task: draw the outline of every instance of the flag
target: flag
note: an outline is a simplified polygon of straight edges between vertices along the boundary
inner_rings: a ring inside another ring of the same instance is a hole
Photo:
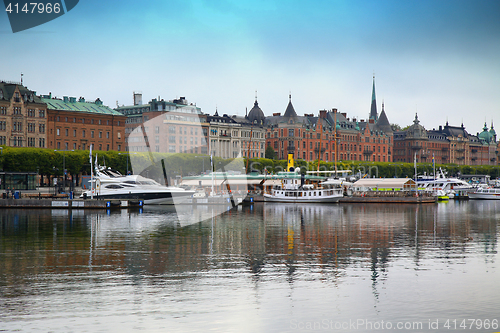
[[[92,165],[92,145],[90,145],[89,160],[89,161]]]
[[[433,168],[435,168],[435,157],[433,152],[432,164],[433,162]]]

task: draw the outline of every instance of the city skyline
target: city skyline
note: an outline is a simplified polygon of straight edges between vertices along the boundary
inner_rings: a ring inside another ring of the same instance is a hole
[[[20,81],[21,71],[26,86],[40,94],[51,93],[55,96],[82,96],[89,100],[98,98],[111,107],[133,104],[132,91],[142,91],[144,103],[159,96],[167,100],[184,96],[208,114],[235,114],[242,115],[252,107],[257,90],[259,105],[266,116],[285,111],[289,95],[298,114],[311,113],[318,114],[319,110],[336,108],[352,117],[367,119],[370,113],[372,78],[375,74],[378,113],[383,101],[389,121],[403,127],[411,124],[417,111],[421,122],[428,130],[448,122],[456,127],[463,123],[470,134],[480,132],[485,123],[496,125],[500,100],[500,66],[498,62],[500,26],[496,19],[500,13],[500,3],[493,1],[474,2],[468,1],[409,1],[401,3],[393,1],[291,1],[179,1],[138,3],[124,0],[118,8],[110,3],[82,2],[66,15],[36,28],[14,34],[10,30],[6,13],[0,14],[0,30],[5,46],[0,58],[5,65],[0,80]]]

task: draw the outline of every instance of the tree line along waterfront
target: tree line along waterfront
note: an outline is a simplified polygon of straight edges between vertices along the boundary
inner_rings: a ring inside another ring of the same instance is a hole
[[[243,173],[264,173],[273,174],[286,170],[287,160],[260,158],[251,159],[247,162],[246,158],[236,159],[225,159],[218,157],[212,158],[208,155],[200,155],[177,153],[140,153],[109,151],[93,151],[92,156],[94,164],[97,154],[97,163],[119,171],[123,174],[134,172],[150,178],[160,179],[164,177],[163,170],[166,170],[168,178],[191,176],[210,171],[212,164],[217,172],[230,170]],[[7,172],[33,172],[39,175],[39,185],[51,185],[53,178],[62,178],[66,169],[66,176],[72,179],[75,185],[80,185],[81,175],[90,175],[89,150],[64,151],[48,149],[3,147],[0,151],[0,170]],[[340,161],[336,163],[338,170],[350,170],[354,174],[360,173],[369,177],[389,178],[398,177],[413,177],[415,173],[414,163],[392,162]],[[487,165],[473,166],[450,164],[436,164],[436,171],[440,168],[447,171],[450,176],[475,174],[480,175],[489,175],[492,179],[500,176],[500,166]],[[309,162],[299,159],[295,161],[295,167],[300,167],[302,171],[313,171],[318,170],[318,161]],[[433,163],[417,163],[417,174],[433,175]],[[326,162],[320,161],[319,170],[335,170],[335,162]]]

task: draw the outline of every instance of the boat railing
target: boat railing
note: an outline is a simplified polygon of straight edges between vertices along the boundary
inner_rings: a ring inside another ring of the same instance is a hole
[[[354,197],[417,197],[415,196],[424,197],[430,197],[434,196],[434,194],[430,192],[418,191],[420,192],[412,191],[404,191],[406,190],[400,191],[396,190],[394,191],[357,191],[352,193],[353,198]]]

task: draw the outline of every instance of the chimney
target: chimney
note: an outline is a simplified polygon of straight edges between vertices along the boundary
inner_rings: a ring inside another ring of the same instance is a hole
[[[442,125],[439,126],[439,131],[442,131]]]
[[[142,92],[133,92],[134,105],[140,105],[144,104],[142,102]]]
[[[273,113],[273,116],[279,116],[282,114],[280,113]]]
[[[341,113],[342,116],[346,117],[347,115],[347,113]]]
[[[335,108],[333,108],[332,111],[333,113],[337,113],[339,111]]]
[[[370,118],[369,121],[370,124],[374,124],[375,122],[376,121],[372,118]]]
[[[326,119],[326,115],[327,111],[325,110],[320,110],[320,118],[324,119],[325,117]]]

